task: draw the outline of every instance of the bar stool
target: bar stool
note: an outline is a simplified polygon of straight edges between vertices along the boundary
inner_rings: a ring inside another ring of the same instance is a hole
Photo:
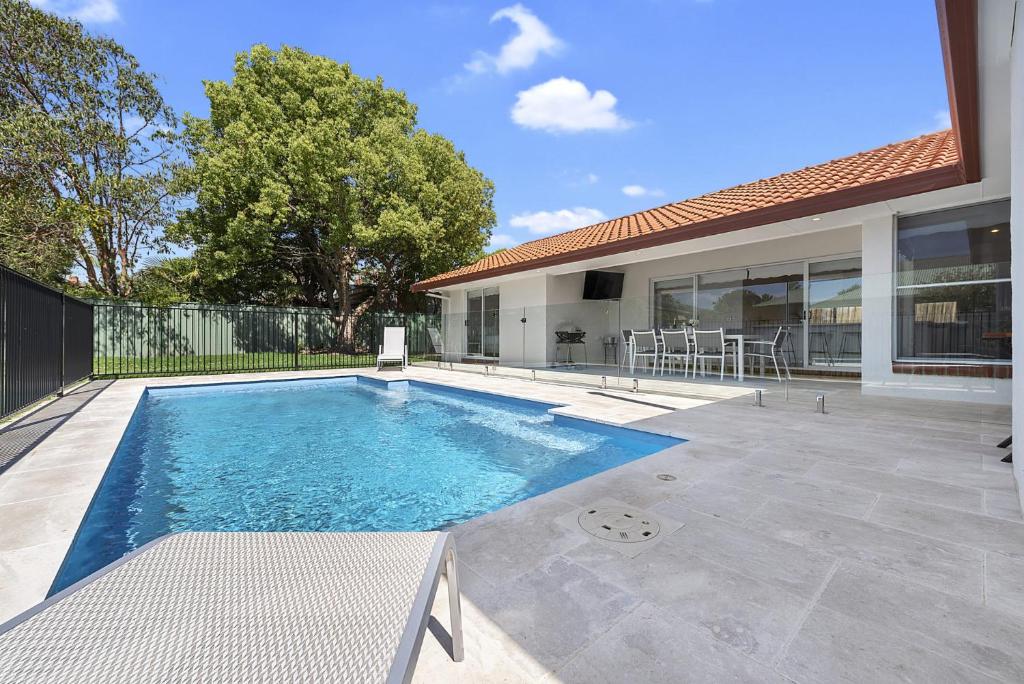
[[[828,338],[829,334],[824,331],[810,331],[808,335],[808,357],[813,364],[813,355],[816,353],[824,353],[827,365],[833,367],[835,360],[830,351]],[[817,339],[822,343],[816,347],[814,343]]]
[[[861,330],[854,331],[844,331],[842,335],[837,355],[838,360],[843,360],[847,355],[851,355],[857,358],[861,358]],[[852,340],[851,341],[848,348],[848,340]]]

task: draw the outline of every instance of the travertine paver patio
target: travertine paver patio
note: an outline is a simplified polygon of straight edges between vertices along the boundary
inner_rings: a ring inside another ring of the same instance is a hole
[[[564,412],[676,434],[692,441],[453,528],[461,557],[467,661],[453,664],[435,638],[426,638],[417,674],[418,681],[727,681],[1020,681],[1024,676],[1024,593],[1018,583],[1024,568],[1024,534],[1013,479],[995,444],[1008,432],[1009,411],[950,403],[912,402],[863,397],[851,389],[831,392],[828,415],[815,414],[813,393],[796,391],[787,404],[779,393],[766,393],[764,408],[752,407],[748,395],[714,402],[650,396],[640,398],[679,407],[674,411],[592,394],[590,390],[429,369],[410,369],[406,376],[569,404]],[[241,380],[224,377],[117,382],[0,479],[0,572],[18,580],[22,593],[0,590],[0,608],[7,610],[35,585],[45,588],[44,574],[58,563],[87,502],[134,404],[144,385]],[[587,535],[572,522],[582,506],[611,501],[642,510],[664,523],[665,534],[633,558]],[[434,614],[444,624],[446,599],[442,588]]]
[[[992,446],[1008,432],[1009,411],[960,404],[879,399],[848,390],[829,394],[830,414],[814,414],[814,393],[796,392],[787,405],[779,394],[767,395],[765,408],[754,408],[748,396],[714,403],[632,423],[689,438],[688,443],[456,527],[463,568],[469,662],[451,665],[434,642],[426,642],[418,674],[421,681],[528,681],[543,678],[565,682],[794,681],[1021,681],[1024,677],[1024,594],[1019,579],[1024,573],[1024,530],[1009,464],[999,463],[1005,452]],[[611,550],[564,521],[581,506],[611,498],[685,525],[633,559]],[[675,475],[675,481],[659,480],[657,474]]]

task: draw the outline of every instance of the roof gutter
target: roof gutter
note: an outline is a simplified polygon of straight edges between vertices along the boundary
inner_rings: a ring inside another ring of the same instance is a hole
[[[976,0],[936,0],[936,10],[948,95],[951,122],[965,174],[965,182],[970,183],[981,181],[978,45],[978,17]]]

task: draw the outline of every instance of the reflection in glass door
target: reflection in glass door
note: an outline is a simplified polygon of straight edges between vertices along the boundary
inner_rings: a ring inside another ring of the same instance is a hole
[[[803,366],[802,314],[804,303],[804,285],[803,262],[753,267],[747,269],[743,285],[743,334],[748,338],[770,341],[776,339],[780,328],[785,328],[787,332],[781,339],[782,351],[790,368]]]
[[[499,355],[499,295],[497,287],[483,290],[483,356],[496,359]]]
[[[808,265],[807,349],[808,363],[813,366],[826,367],[857,366],[861,363],[862,283],[861,259],[856,257],[824,262],[813,262]]]
[[[498,288],[487,288],[467,291],[466,338],[466,346],[468,357],[478,357],[497,358],[499,354],[499,295]]]

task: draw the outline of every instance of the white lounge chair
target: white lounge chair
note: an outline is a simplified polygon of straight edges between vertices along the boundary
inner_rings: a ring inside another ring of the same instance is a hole
[[[405,340],[406,332],[404,327],[384,327],[383,344],[379,346],[379,351],[377,359],[377,369],[379,370],[387,363],[400,363],[403,370],[408,363],[408,346]]]
[[[445,356],[444,341],[440,331],[436,328],[428,327],[427,330],[429,338],[435,354],[437,354],[439,363],[445,361]]]
[[[464,658],[454,542],[447,532],[186,532],[160,537],[0,626],[0,682],[279,682],[283,681],[408,682],[412,677],[441,575],[448,578],[451,644],[443,644],[455,662]]]

